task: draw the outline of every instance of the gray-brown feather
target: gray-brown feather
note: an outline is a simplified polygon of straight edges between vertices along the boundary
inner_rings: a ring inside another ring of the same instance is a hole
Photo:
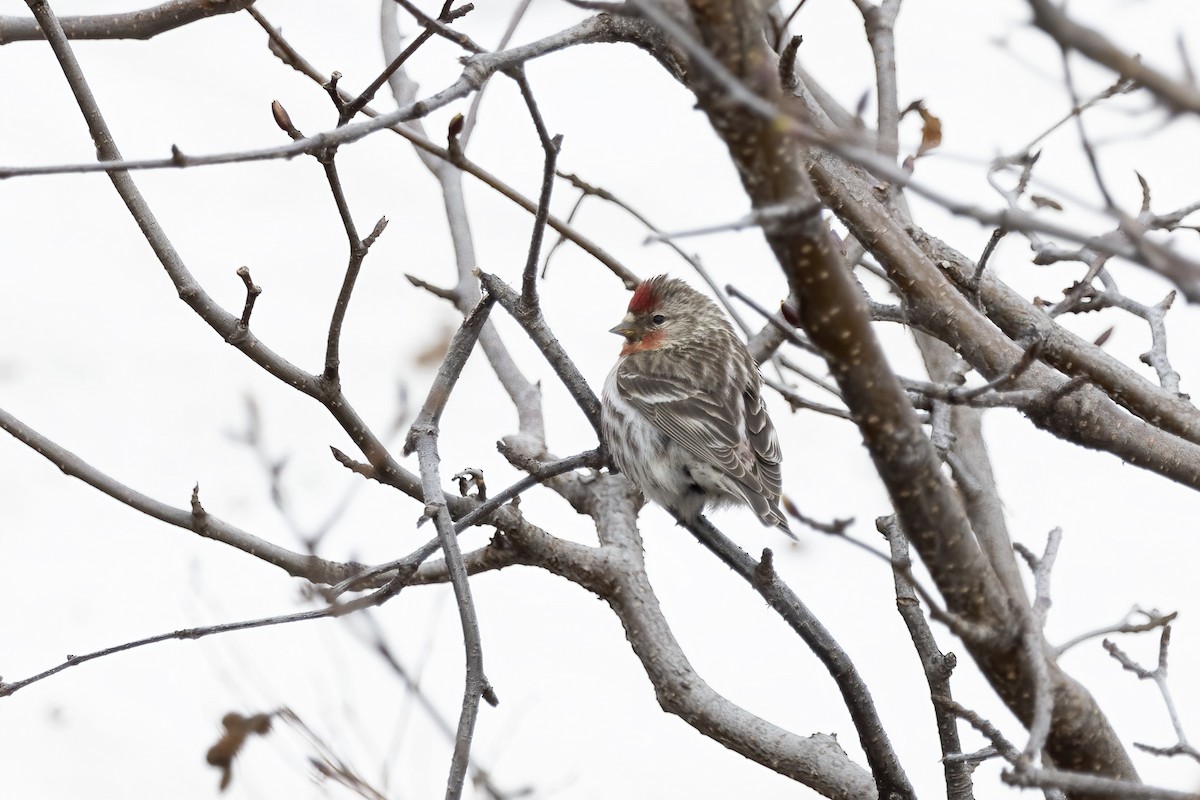
[[[628,354],[618,362],[609,380],[622,408],[606,408],[606,437],[626,434],[634,411],[661,434],[661,438],[646,430],[643,434],[665,457],[677,446],[686,476],[665,475],[642,464],[617,464],[652,498],[689,517],[700,512],[706,504],[747,503],[765,523],[787,528],[779,507],[781,482],[779,442],[761,396],[761,380],[753,359],[715,304],[680,282],[671,280],[662,311],[668,318],[684,309],[671,308],[671,299],[683,296],[687,313],[700,317],[687,327],[672,332],[665,347]],[[613,453],[630,449],[612,446]]]

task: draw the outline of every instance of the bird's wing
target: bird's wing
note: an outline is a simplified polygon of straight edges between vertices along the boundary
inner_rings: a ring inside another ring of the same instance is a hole
[[[617,373],[617,389],[631,405],[693,456],[716,467],[750,493],[778,495],[780,482],[778,441],[759,394],[756,373],[743,370],[722,370],[720,375],[697,360],[673,354],[673,359],[631,357]]]
[[[743,395],[745,405],[747,438],[759,468],[759,473],[768,494],[774,498],[778,498],[782,490],[782,477],[780,468],[782,455],[777,434],[769,417],[761,394],[759,381],[755,380]]]

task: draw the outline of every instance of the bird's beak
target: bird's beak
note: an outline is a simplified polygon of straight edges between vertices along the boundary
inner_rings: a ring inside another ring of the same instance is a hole
[[[610,333],[616,334],[624,337],[628,339],[635,335],[637,332],[630,320],[626,319],[614,327],[610,329]]]
[[[637,330],[634,324],[634,320],[633,315],[627,313],[623,320],[616,326],[610,329],[610,332],[624,337],[630,339],[637,334]]]

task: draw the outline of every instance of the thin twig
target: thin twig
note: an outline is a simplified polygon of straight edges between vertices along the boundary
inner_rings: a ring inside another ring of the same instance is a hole
[[[328,778],[340,784],[366,800],[388,800],[388,796],[372,785],[347,761],[337,753],[336,749],[309,727],[294,711],[285,707],[277,712],[278,716],[302,736],[313,750],[315,755],[309,757],[309,764],[323,778]]]
[[[433,18],[423,12],[414,4],[408,0],[392,0],[402,7],[428,29],[466,50],[471,53],[478,54],[486,52],[483,48],[471,40],[469,36],[448,26],[438,19]]]
[[[525,306],[522,297],[495,275],[480,272],[480,279],[486,289],[525,330],[541,351],[598,435],[600,430],[599,423],[600,404],[587,382],[551,331],[539,309]]]
[[[1045,768],[1035,768],[1025,765],[1022,753],[1006,740],[996,727],[977,713],[965,708],[949,698],[934,697],[935,702],[941,703],[992,741],[998,752],[1015,767],[1001,775],[1002,780],[1010,785],[1057,790],[1088,796],[1109,796],[1126,800],[1200,800],[1199,794],[1153,787],[1127,780],[1123,780],[1087,773]]]
[[[455,534],[460,534],[470,526],[483,523],[496,510],[532,487],[546,482],[555,477],[582,467],[600,468],[605,462],[601,450],[592,450],[542,465],[520,480],[476,507],[454,522]],[[405,570],[414,563],[421,563],[439,548],[439,540],[435,538],[404,558],[361,570],[329,589],[328,594],[334,598],[347,591],[352,591],[373,587],[378,576]]]
[[[1022,770],[1015,769],[1002,773],[1001,778],[1005,783],[1015,786],[1062,791],[1073,797],[1111,797],[1117,800],[1200,800],[1200,794],[1145,785],[1131,780],[1123,780],[1087,773],[1047,768]]]
[[[787,134],[836,154],[901,187],[910,189],[949,210],[952,214],[970,217],[988,226],[1043,233],[1082,243],[1091,243],[1110,254],[1125,258],[1159,272],[1177,284],[1189,300],[1200,299],[1200,265],[1166,248],[1140,238],[1137,243],[1113,240],[1096,243],[1093,234],[1076,230],[1019,209],[987,210],[950,196],[919,181],[903,169],[879,157],[877,153],[837,137],[825,136],[748,89],[709,55],[694,37],[648,0],[631,0],[646,16],[677,37],[689,54],[703,63],[728,90],[732,100],[784,127]],[[109,158],[91,164],[63,164],[39,167],[0,167],[0,179],[24,175],[173,168],[285,158],[355,141],[384,128],[425,115],[479,89],[491,75],[574,44],[618,40],[613,28],[602,16],[590,18],[575,27],[530,44],[495,53],[482,53],[468,57],[463,75],[450,86],[431,97],[380,116],[280,146],[229,153],[193,156],[177,151],[170,158],[133,161]],[[814,206],[774,209],[783,218],[814,213]],[[437,30],[465,46],[479,48],[451,29]]]
[[[457,800],[461,795],[469,764],[470,750],[481,697],[495,705],[495,697],[484,673],[481,639],[469,582],[444,492],[441,487],[437,442],[440,416],[495,301],[490,292],[465,319],[452,341],[441,368],[432,385],[427,400],[412,427],[404,449],[406,453],[417,452],[427,516],[434,520],[458,606],[466,656],[466,673],[463,699],[446,792],[446,800]]]
[[[1183,729],[1182,722],[1168,685],[1168,652],[1172,629],[1170,623],[1162,626],[1159,648],[1158,663],[1155,669],[1151,670],[1138,664],[1112,641],[1105,639],[1103,645],[1105,649],[1124,669],[1133,673],[1141,680],[1150,680],[1156,685],[1162,697],[1177,739],[1176,744],[1164,748],[1138,743],[1134,745],[1144,751],[1159,755],[1186,755],[1200,762],[1200,751],[1191,746]]]
[[[238,324],[243,328],[248,328],[253,308],[258,296],[262,293],[262,289],[252,281],[248,267],[244,266],[238,268],[236,273],[242,280],[246,289],[246,297],[241,317]]]
[[[191,509],[178,508],[161,502],[123,484],[28,426],[0,408],[0,429],[5,431],[56,466],[64,473],[89,485],[121,503],[148,516],[238,549],[284,570],[289,574],[320,584],[339,582],[359,569],[354,565],[338,563],[291,551],[252,535],[208,513],[199,521]]]
[[[541,115],[531,88],[523,70],[518,68],[511,73],[518,86],[535,126],[544,154],[543,180],[522,282],[522,304],[529,309],[536,309],[540,302],[536,288],[537,268],[547,220],[549,216],[549,207],[556,170],[556,164],[562,141],[562,135],[550,136]]]
[[[1017,762],[1021,756],[1021,752],[1007,740],[995,725],[977,713],[963,706],[951,698],[942,696],[933,696],[933,700],[935,704],[942,706],[953,713],[957,717],[967,722],[974,728],[991,741],[993,746],[999,753],[1003,757],[1011,763]]]
[[[1055,528],[1049,533],[1043,555],[1039,558],[1021,544],[1014,544],[1014,548],[1026,561],[1035,578],[1035,599],[1022,627],[1022,648],[1028,660],[1034,687],[1031,721],[1028,726],[1029,738],[1023,752],[1024,764],[1034,764],[1039,757],[1050,733],[1055,707],[1055,701],[1049,673],[1044,636],[1045,623],[1051,603],[1050,579],[1062,537],[1062,528]]]
[[[1200,90],[1193,84],[1173,79],[1156,69],[1139,55],[1130,55],[1123,52],[1099,32],[1078,23],[1067,16],[1062,8],[1051,0],[1027,0],[1034,13],[1034,23],[1065,49],[1077,50],[1089,58],[1108,67],[1115,73],[1133,84],[1146,89],[1173,111],[1186,110],[1200,114]]]
[[[161,33],[185,26],[207,17],[237,12],[249,6],[254,0],[169,0],[156,6],[123,13],[59,17],[59,21],[67,39],[134,39],[147,40]],[[0,19],[0,45],[21,41],[45,39],[45,34],[37,19],[4,15]]]
[[[1083,113],[1074,114],[1076,128],[1079,136],[1080,144],[1099,192],[1104,200],[1106,210],[1121,215],[1114,201],[1101,172],[1098,155],[1087,132]],[[1070,97],[1072,108],[1079,108],[1080,101],[1071,67],[1070,51],[1067,45],[1060,43],[1060,53],[1065,85]]]
[[[536,213],[537,204],[465,156],[461,151],[453,154],[446,148],[436,145],[418,131],[404,124],[396,123],[386,128],[406,139],[416,147],[419,153],[425,153],[474,177],[531,214]],[[633,289],[639,281],[638,277],[610,254],[569,225],[551,215],[546,222],[550,227],[601,263],[621,279],[627,288]],[[286,64],[301,72],[320,85],[325,85],[328,79],[299,54],[255,7],[246,9],[270,38],[272,52]],[[367,105],[361,112],[374,119],[379,113]],[[348,94],[341,94],[342,99],[348,103],[353,98]]]
[[[321,380],[336,386],[340,379],[340,343],[342,331],[351,296],[363,263],[370,247],[387,226],[387,217],[381,217],[367,239],[360,239],[341,182],[335,159],[335,151],[331,149],[318,156],[321,161],[341,219],[349,245],[350,253],[342,285],[335,303],[328,330],[324,370]]]
[[[427,26],[408,47],[395,57],[379,75],[355,98],[341,107],[339,115],[339,124],[344,124],[354,117],[372,100],[379,89],[389,80],[390,76],[404,64],[423,44],[436,34],[431,24]],[[452,0],[445,0],[437,20],[443,24],[451,22],[465,15],[475,8],[470,2],[451,12]]]
[[[941,651],[920,606],[912,575],[908,541],[900,529],[895,516],[876,522],[884,532],[889,542],[898,610],[908,630],[921,663],[931,697],[952,697],[949,680],[957,661],[956,656]],[[954,714],[942,704],[934,703],[935,720],[942,752],[943,771],[947,790],[947,800],[972,800],[972,765],[957,758],[963,754]]]
[[[725,291],[730,295],[745,303],[761,315],[772,325],[783,332],[789,342],[806,351],[824,357],[818,348],[802,335],[801,331],[791,322],[783,318],[783,314],[773,314],[751,297],[732,284],[726,284]],[[825,387],[836,395],[840,396],[840,392],[831,387]]]
[[[646,243],[675,241],[680,239],[743,230],[749,228],[761,228],[766,232],[773,232],[806,220],[820,213],[823,207],[819,204],[797,206],[790,203],[783,203],[770,207],[759,208],[744,216],[732,221],[672,232],[656,231],[646,237]]]
[[[840,389],[835,385],[817,375],[796,362],[787,355],[780,355],[779,364],[785,369],[793,373],[840,400],[842,396]]]
[[[194,640],[217,634],[325,618],[338,617],[380,604],[396,594],[385,587],[368,595],[340,604],[336,604],[310,611],[252,619],[209,626],[181,629],[105,648],[82,655],[68,655],[65,661],[40,673],[14,682],[0,683],[0,697],[7,697],[29,685],[45,679],[65,670],[106,656],[173,639],[184,640]]]
[[[415,676],[402,662],[385,637],[385,630],[374,614],[367,612],[360,617],[368,631],[370,648],[389,666],[431,721],[440,734],[453,744],[456,737],[455,727],[435,704],[421,683],[419,666]],[[532,789],[526,787],[513,792],[506,792],[496,785],[489,769],[479,765],[473,756],[469,763],[470,777],[473,784],[481,788],[493,800],[505,800],[530,794]]]
[[[287,159],[304,154],[314,154],[330,147],[345,145],[400,123],[425,116],[478,90],[492,75],[577,44],[606,40],[613,32],[592,19],[532,43],[493,53],[482,53],[468,58],[461,75],[451,85],[431,96],[363,121],[351,123],[282,145],[256,149],[196,156],[177,151],[167,158],[125,161],[115,149],[102,153],[96,162],[35,167],[0,167],[0,179],[33,175],[102,172],[117,174],[140,170],[190,167],[264,160]],[[43,0],[26,0],[27,3],[40,4]],[[60,42],[70,48],[64,36]]]
[[[763,375],[763,382],[782,396],[794,409],[801,408],[848,421],[853,421],[853,416],[846,409],[826,405],[812,401],[806,398],[793,388]]]
[[[594,196],[619,208],[631,216],[653,234],[662,234],[661,229],[650,221],[645,215],[607,189],[584,180],[576,174],[558,172],[558,176],[568,181],[582,193],[571,214],[572,218],[587,196]],[[672,250],[690,266],[712,290],[717,299],[746,336],[750,336],[751,328],[720,288],[698,257],[686,251],[670,238],[662,240],[664,244]],[[548,255],[543,266],[543,278],[546,271],[550,257],[564,238],[560,237]]]
[[[462,130],[459,139],[461,149],[465,150],[475,128],[478,117],[479,109],[490,82],[482,87],[473,97],[468,111],[465,116]],[[506,28],[493,50],[503,50],[507,48],[519,24],[524,17],[533,0],[522,0],[514,10]]]
[[[1138,608],[1134,608],[1126,616],[1122,622],[1086,632],[1076,636],[1055,648],[1054,653],[1057,658],[1069,649],[1088,640],[1114,633],[1139,633],[1152,631],[1162,627],[1174,621],[1178,617],[1178,612],[1173,612],[1166,614],[1161,614],[1156,610],[1145,610]],[[1136,623],[1130,621],[1135,614],[1146,618],[1146,622]]]

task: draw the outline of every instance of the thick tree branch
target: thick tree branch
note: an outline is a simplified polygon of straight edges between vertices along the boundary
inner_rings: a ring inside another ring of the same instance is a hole
[[[812,174],[825,201],[889,270],[889,274],[904,290],[912,323],[946,342],[954,342],[962,356],[985,377],[994,378],[1009,372],[1025,350],[993,326],[949,281],[944,257],[933,262],[912,240],[926,236],[902,230],[873,195],[871,185],[852,168],[831,157],[818,154],[812,161]],[[1200,489],[1200,446],[1179,439],[1152,425],[1124,414],[1099,389],[1089,386],[1069,387],[1063,375],[1039,362],[1032,364],[1017,382],[1017,387],[1041,389],[1041,400],[1024,405],[1021,410],[1038,426],[1076,444],[1113,453],[1127,461],[1191,487]],[[1200,431],[1194,424],[1200,413],[1184,401],[1141,380],[1137,397],[1156,407],[1179,410],[1173,417],[1187,429]],[[1001,291],[997,279],[986,273],[980,283],[990,294]],[[1115,370],[1107,372],[1107,382],[1124,386]],[[1025,338],[1038,329],[1013,327],[1014,332]],[[1052,337],[1059,348],[1071,338],[1067,335]],[[1093,356],[1088,362],[1095,366],[1112,359]],[[958,276],[967,281],[974,271],[964,268]],[[1012,313],[1015,309],[1009,304],[1001,313]],[[937,246],[942,253],[950,251],[939,242]],[[1060,348],[1058,358],[1066,358]]]
[[[845,401],[861,429],[868,448],[906,530],[934,575],[950,611],[1001,627],[1005,603],[994,585],[978,582],[978,576],[987,574],[956,492],[940,472],[940,461],[925,435],[900,382],[891,371],[872,328],[864,300],[823,221],[814,212],[766,236],[801,303],[800,320],[810,340],[825,354]],[[718,134],[725,140],[755,208],[784,205],[819,208],[819,202],[789,137],[755,115],[747,114],[729,98],[723,81],[704,76],[692,86]],[[698,0],[690,5],[711,51],[739,80],[750,81],[756,91],[777,99],[781,96],[771,57],[756,34],[753,10],[736,2]]]
[[[800,321],[810,338],[825,354],[896,510],[899,521],[934,578],[950,612],[996,631],[994,641],[968,643],[974,656],[1003,699],[1029,724],[1033,685],[1027,659],[1015,648],[1006,595],[975,543],[961,500],[940,470],[940,462],[877,342],[865,303],[825,225],[816,215],[803,215],[787,228],[764,231],[801,304]],[[783,99],[775,67],[758,30],[752,5],[731,0],[691,0],[690,5],[707,54],[690,83],[715,129],[727,145],[755,208],[810,208],[818,199],[786,129],[742,108],[743,95],[729,90],[731,85],[747,87],[751,98],[762,98],[773,108]],[[1046,748],[1056,762],[1071,768],[1097,769],[1113,777],[1136,780],[1136,774],[1116,735],[1085,690],[1054,669],[1055,719]],[[973,317],[946,311],[963,298],[942,280],[899,270],[889,254],[879,252],[880,225],[886,234],[895,223],[882,211],[871,218],[875,226],[851,225],[852,232],[879,258],[903,292],[912,298],[910,313],[923,309],[927,320],[953,324],[956,332]],[[1012,341],[992,333],[989,337],[1000,353],[1011,352]],[[1012,367],[1015,357],[984,372],[993,376]],[[987,360],[996,356],[982,348],[973,355]],[[821,192],[830,197],[831,186],[824,185]]]
[[[585,498],[577,497],[595,518],[602,547],[593,548],[557,539],[530,525],[495,538],[487,547],[464,556],[467,567],[472,573],[520,563],[540,567],[591,590],[607,602],[620,619],[632,649],[646,671],[663,710],[676,715],[703,734],[750,759],[836,800],[860,800],[879,796],[871,775],[848,759],[834,737],[818,734],[804,738],[778,727],[737,706],[708,685],[694,669],[673,635],[647,577],[635,516],[639,499],[637,491],[621,476],[598,474],[589,481]],[[422,566],[413,582],[444,582],[448,576],[440,561]]]

